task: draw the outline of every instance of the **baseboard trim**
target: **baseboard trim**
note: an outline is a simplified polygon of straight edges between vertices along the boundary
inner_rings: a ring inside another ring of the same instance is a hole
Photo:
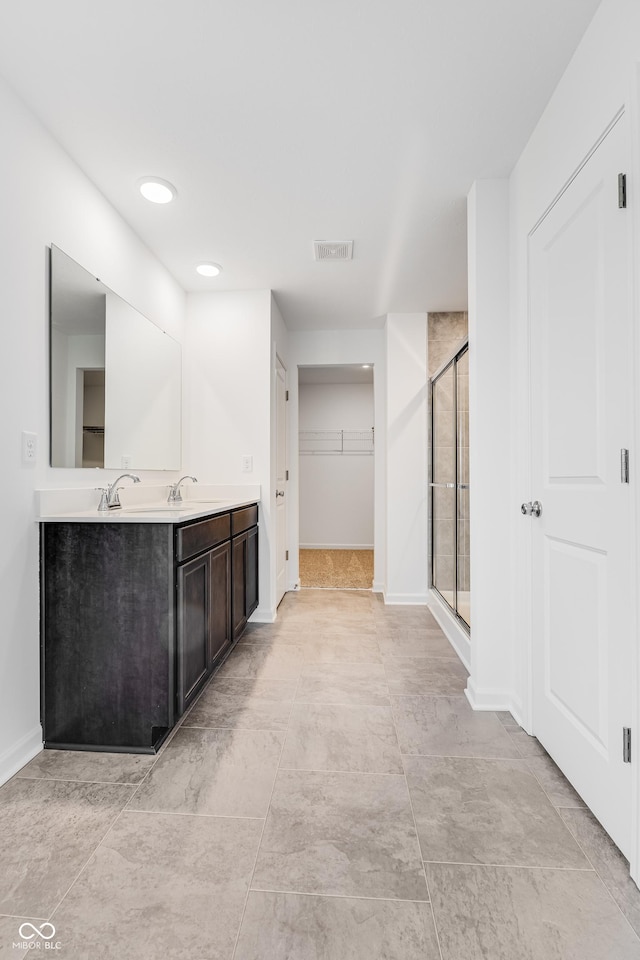
[[[43,739],[42,728],[39,724],[0,756],[0,785],[6,782],[31,760],[43,750]]]
[[[428,596],[425,594],[400,594],[386,593],[383,588],[382,591],[385,605],[413,605],[426,606],[428,602]]]
[[[428,607],[467,670],[471,670],[471,648],[469,636],[436,592],[432,590],[429,594]]]
[[[382,582],[378,582],[374,581],[372,585],[372,592],[377,593],[384,594],[384,585]]]
[[[276,611],[271,608],[265,608],[259,606],[250,617],[248,622],[255,623],[273,623],[276,619]]]
[[[465,691],[466,697],[472,708],[476,711],[506,711],[511,712],[511,698],[505,691],[495,690],[477,690],[473,681],[470,676]]]
[[[299,549],[316,550],[374,550],[374,544],[317,544],[315,543],[311,544],[299,543]]]

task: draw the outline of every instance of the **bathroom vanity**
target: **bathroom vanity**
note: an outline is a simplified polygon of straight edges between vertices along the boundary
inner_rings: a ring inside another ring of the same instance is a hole
[[[258,503],[223,501],[216,504],[184,503],[171,510],[166,506],[127,509],[102,518],[89,513],[41,518],[41,705],[45,747],[154,753],[246,627],[247,619],[258,605]]]

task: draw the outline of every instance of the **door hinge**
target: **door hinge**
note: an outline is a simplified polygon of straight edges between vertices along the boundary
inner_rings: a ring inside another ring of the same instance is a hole
[[[621,483],[625,484],[629,484],[629,450],[625,448],[621,448]]]
[[[631,763],[631,727],[623,727],[623,762],[627,763]]]
[[[626,174],[620,173],[618,176],[618,205],[620,209],[625,209],[627,206],[627,193]]]
[[[288,401],[289,399],[289,392],[287,389],[285,392],[285,401]]]
[[[289,557],[289,552],[287,549],[285,552],[285,560],[288,561]]]
[[[288,481],[289,479],[289,472],[287,469],[285,472],[285,480]]]

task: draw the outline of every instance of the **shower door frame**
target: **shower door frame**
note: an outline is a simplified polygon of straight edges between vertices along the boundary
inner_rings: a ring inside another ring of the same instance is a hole
[[[458,483],[459,453],[458,394],[458,378],[457,365],[461,356],[469,351],[469,342],[467,337],[453,355],[438,368],[429,381],[430,411],[429,515],[430,529],[430,587],[446,605],[466,634],[470,637],[471,627],[458,611],[458,568],[459,556],[458,552],[459,510],[459,493],[462,488],[470,491],[470,483]],[[451,366],[453,370],[453,418],[455,427],[454,434],[454,483],[435,483],[433,479],[434,469],[434,447],[435,429],[434,414],[435,410],[434,399],[434,385]],[[454,606],[450,603],[437,587],[434,580],[435,539],[434,532],[434,491],[436,487],[455,490],[455,513],[453,527],[453,549],[454,565],[453,590]]]

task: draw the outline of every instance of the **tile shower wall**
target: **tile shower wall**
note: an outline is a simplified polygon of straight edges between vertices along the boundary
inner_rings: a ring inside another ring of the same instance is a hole
[[[434,491],[434,515],[436,519],[431,534],[434,539],[433,557],[439,592],[453,592],[456,567],[454,553],[455,496],[452,490],[437,487]],[[458,351],[468,336],[468,316],[466,312],[439,312],[428,314],[428,374],[430,378]],[[435,437],[435,457],[440,471],[455,463],[454,452],[455,437],[450,407],[443,395],[443,390],[434,421]],[[458,482],[469,483],[468,468],[468,364],[458,370],[459,440],[458,456],[460,468]],[[468,590],[470,581],[468,489],[460,492],[460,515],[458,519],[458,590]],[[456,481],[454,476],[434,476],[433,480]],[[431,451],[431,437],[429,437],[429,451]]]

